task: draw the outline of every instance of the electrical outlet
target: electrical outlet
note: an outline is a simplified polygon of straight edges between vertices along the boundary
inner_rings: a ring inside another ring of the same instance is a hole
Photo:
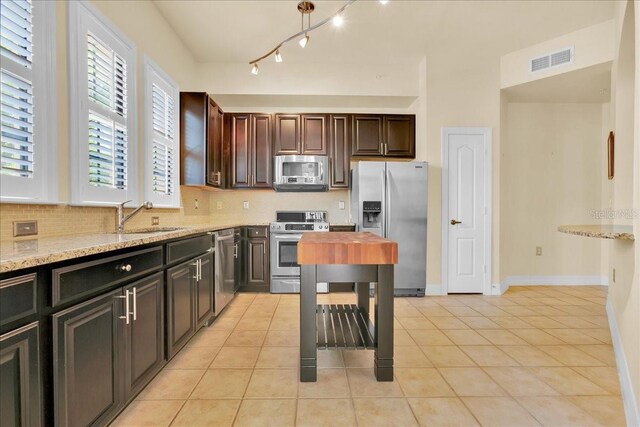
[[[223,208],[223,203],[221,201],[217,201],[216,206],[217,210],[222,210]]]
[[[160,220],[159,217],[155,216],[151,218],[152,220],[152,225],[155,226],[160,224]]]
[[[249,209],[249,201],[243,201],[243,208],[245,209]]]
[[[13,222],[14,229],[13,232],[13,236],[16,237],[35,235],[39,234],[38,233],[38,224],[36,220],[32,221],[17,221]]]
[[[339,208],[340,210],[344,210],[345,208],[345,202],[343,201],[339,201]]]
[[[542,247],[538,246],[537,248],[536,246],[536,256],[542,256]]]
[[[199,202],[197,198],[195,199],[194,200],[194,209],[199,209]]]

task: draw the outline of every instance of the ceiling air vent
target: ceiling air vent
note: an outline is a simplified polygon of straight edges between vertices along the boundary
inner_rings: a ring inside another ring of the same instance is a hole
[[[574,47],[569,47],[564,49],[537,57],[529,60],[529,69],[531,73],[538,72],[547,69],[572,63],[574,59]]]

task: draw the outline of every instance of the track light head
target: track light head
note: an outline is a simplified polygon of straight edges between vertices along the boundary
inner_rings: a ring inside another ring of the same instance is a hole
[[[253,66],[251,72],[254,75],[258,75],[259,71],[259,69],[257,63],[253,63]]]
[[[334,16],[332,21],[335,27],[341,27],[343,24],[344,20],[342,16],[342,15],[339,14]]]
[[[306,33],[305,36],[299,40],[299,44],[303,49],[306,46],[309,40],[309,37]]]
[[[386,5],[387,4],[389,0],[379,0],[379,1],[382,5]]]
[[[279,50],[276,50],[275,55],[275,62],[280,63],[283,61],[281,54],[280,54]]]

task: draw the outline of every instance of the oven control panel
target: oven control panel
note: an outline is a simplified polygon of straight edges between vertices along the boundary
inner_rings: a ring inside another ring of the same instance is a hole
[[[275,233],[282,232],[298,232],[311,231],[320,232],[329,231],[329,223],[314,222],[316,223],[283,223],[273,222],[270,226],[270,230]]]

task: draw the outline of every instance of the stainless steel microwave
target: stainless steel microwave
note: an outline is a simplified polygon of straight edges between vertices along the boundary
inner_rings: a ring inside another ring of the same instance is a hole
[[[312,192],[327,191],[329,186],[328,156],[286,155],[280,156],[274,156],[274,181],[273,186],[276,191],[303,192]]]

